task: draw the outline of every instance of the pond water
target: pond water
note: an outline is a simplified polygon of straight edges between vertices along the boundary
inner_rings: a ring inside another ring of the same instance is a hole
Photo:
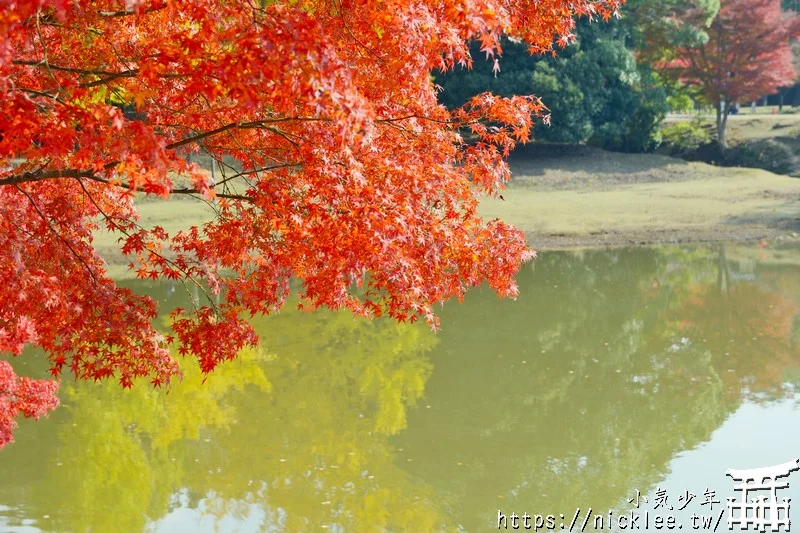
[[[212,374],[204,384],[198,370],[186,360],[184,380],[165,393],[142,386],[124,392],[115,383],[62,383],[62,406],[45,421],[22,422],[14,443],[0,453],[0,531],[159,531],[485,531],[512,528],[511,514],[552,515],[552,527],[568,529],[579,508],[576,532],[591,509],[587,532],[612,511],[613,530],[622,530],[618,514],[639,513],[638,528],[656,530],[655,517],[673,518],[685,530],[727,530],[726,497],[741,497],[725,470],[777,465],[800,457],[800,252],[717,247],[645,248],[543,254],[519,274],[520,298],[502,301],[488,290],[473,290],[463,304],[449,303],[440,310],[442,330],[436,335],[423,326],[356,319],[346,312],[285,312],[256,322],[262,345]],[[158,298],[166,310],[188,300],[180,287],[140,283],[135,287]],[[35,355],[13,361],[19,374],[37,376],[46,372],[46,363]],[[778,495],[797,499],[799,472]]]

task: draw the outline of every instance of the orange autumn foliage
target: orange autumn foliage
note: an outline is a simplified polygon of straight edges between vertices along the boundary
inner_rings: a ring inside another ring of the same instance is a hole
[[[0,0],[0,333],[0,351],[17,354],[29,344],[45,349],[57,377],[65,367],[81,379],[118,378],[125,387],[141,376],[160,386],[179,372],[170,350],[197,357],[205,373],[257,341],[248,317],[281,309],[294,277],[308,307],[348,308],[365,317],[387,314],[401,321],[422,318],[436,326],[433,305],[487,281],[501,296],[515,296],[517,268],[532,255],[519,231],[497,220],[483,221],[476,212],[480,193],[495,194],[510,176],[505,158],[516,143],[528,140],[534,118],[546,112],[536,97],[500,98],[484,93],[454,112],[439,105],[430,72],[472,62],[468,44],[477,38],[488,56],[499,53],[502,34],[528,41],[532,53],[552,52],[554,42],[569,42],[577,15],[605,18],[615,15],[621,0],[344,0],[336,3],[313,0]],[[107,275],[106,264],[92,245],[92,234],[102,228],[118,234],[139,278],[179,279],[219,294],[194,310],[174,310],[171,334],[163,336],[150,325],[159,312],[151,299],[118,287]],[[173,234],[139,225],[134,193],[159,196],[194,195],[213,203],[218,213],[213,222]],[[186,157],[197,151],[209,155],[226,174],[216,181]]]

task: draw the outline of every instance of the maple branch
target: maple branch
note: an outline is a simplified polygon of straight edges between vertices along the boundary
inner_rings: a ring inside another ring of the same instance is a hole
[[[41,24],[47,26],[63,30],[76,31],[86,31],[96,36],[102,36],[103,32],[95,28],[88,28],[72,26],[61,23],[59,21],[53,20],[48,17],[41,17]]]
[[[85,260],[74,248],[69,241],[65,238],[54,228],[52,223],[40,209],[30,194],[17,184],[13,186],[24,195],[41,218],[46,223],[48,227],[66,246],[70,251],[83,265],[96,284],[100,286],[99,281],[91,267],[87,264]]]
[[[101,79],[90,82],[88,82],[78,85],[79,88],[92,88],[97,86],[104,85],[114,80],[122,78],[130,78],[135,77],[139,73],[138,68],[133,70],[125,71],[114,74]]]
[[[354,42],[358,44],[362,48],[368,52],[373,58],[378,60],[386,68],[386,61],[381,57],[373,50],[360,41],[353,33],[349,27],[344,17],[344,13],[340,5],[339,14],[343,26]]]
[[[152,254],[171,265],[177,270],[183,274],[184,278],[188,279],[202,291],[209,301],[215,312],[219,316],[219,312],[213,300],[201,283],[191,274],[181,267],[175,262],[165,256],[154,250],[148,248],[148,253]],[[87,197],[104,218],[111,223],[115,230],[130,238],[131,236],[125,229],[114,221],[114,218],[107,214],[99,205],[80,179],[76,179]],[[120,217],[115,217],[124,222],[130,223],[141,231],[147,231],[140,225],[136,221]],[[189,294],[189,291],[184,280],[179,280]],[[199,309],[192,298],[192,304],[197,311]]]
[[[57,71],[73,73],[88,76],[103,76],[103,78],[89,82],[79,84],[77,88],[90,88],[106,84],[117,79],[124,78],[131,78],[135,77],[140,73],[140,69],[131,69],[120,71],[95,70],[83,69],[51,64],[46,60],[35,61],[29,60],[13,60],[12,64],[19,66],[42,67],[50,71]],[[173,73],[160,74],[159,77],[169,79],[184,78],[190,74]]]
[[[119,72],[115,72],[102,70],[95,70],[83,69],[51,64],[45,59],[37,61],[29,60],[12,60],[13,65],[21,66],[44,67],[53,70],[89,75],[107,76],[120,74]]]
[[[405,116],[374,120],[377,123],[382,123],[389,124],[395,122],[402,121],[414,118],[447,125],[454,125],[459,124],[463,126],[479,122],[478,120],[475,120],[467,122],[463,122],[459,120],[442,120],[415,114],[411,114]]]
[[[78,177],[85,177],[94,181],[108,185],[115,186],[135,192],[138,190],[127,182],[121,182],[109,180],[91,172],[91,175]],[[253,198],[245,195],[218,193],[214,192],[217,197],[222,198],[245,201],[252,202]],[[191,195],[199,193],[199,190],[185,188],[183,189],[174,189],[170,191],[170,194],[178,194]],[[0,180],[0,185],[2,185],[2,180]]]
[[[73,178],[76,179],[85,178],[108,185],[115,186],[135,192],[137,189],[128,183],[109,180],[99,175],[93,170],[64,169],[66,170],[42,170],[25,172],[21,174],[13,175],[0,179],[0,187],[5,186],[17,186],[22,183],[47,180],[48,179]],[[254,201],[250,196],[234,194],[216,193],[216,197],[246,201]],[[194,194],[200,191],[193,189],[175,189],[170,193],[179,194]],[[104,169],[108,170],[122,162],[115,161],[104,165]]]
[[[0,179],[0,186],[13,185],[15,186],[22,183],[36,181],[40,181],[48,179],[69,178],[91,178],[94,172],[90,170],[64,169],[66,170],[42,170],[30,171]],[[115,162],[114,166],[119,163]]]
[[[271,124],[292,121],[304,121],[308,122],[319,121],[328,121],[331,119],[308,117],[281,117],[283,118],[268,119],[246,122],[232,122],[218,128],[197,134],[166,145],[165,149],[173,149],[205,139],[233,129],[264,129],[275,133],[282,136],[293,144],[297,144],[288,139],[288,133],[268,125]]]
[[[58,94],[52,94],[50,90],[41,91],[33,89],[23,87],[19,87],[14,90],[17,90],[26,93],[33,96],[47,98],[52,100],[63,105],[69,105],[58,96]],[[47,108],[44,106],[39,104],[35,104],[38,111],[43,112]]]
[[[105,18],[115,18],[131,16],[142,14],[146,14],[159,11],[165,9],[167,6],[166,2],[162,5],[150,8],[138,10],[129,10],[107,11],[98,11],[98,16]]]
[[[18,185],[13,186],[29,199],[28,200],[39,216],[48,226],[51,231],[61,240],[75,257],[80,261],[94,281],[95,285],[108,293],[112,293],[126,308],[131,309],[130,305],[115,292],[105,285],[100,283],[94,271],[86,261],[74,248],[69,241],[60,234],[55,228],[52,223],[41,210],[28,192]],[[91,195],[87,191],[80,179],[77,179],[82,188],[91,201],[107,220],[111,221],[118,229],[127,235],[125,231],[112,221],[112,220],[99,206]],[[198,281],[181,269],[177,268],[187,277],[193,281],[208,298],[215,312],[219,314],[211,298]],[[172,264],[175,263],[155,252],[149,249],[149,252]],[[20,227],[12,221],[15,226],[23,231],[28,235],[33,236],[30,232]],[[141,226],[132,221],[127,220],[135,225],[141,229]],[[8,219],[4,209],[2,213]],[[137,311],[135,311],[137,315],[142,315]],[[181,280],[181,281],[185,288],[185,283]]]
[[[238,127],[238,123],[230,123],[219,128],[201,133],[167,145],[165,149],[172,149],[189,144],[193,143],[229,130]]]
[[[6,209],[0,206],[0,216],[2,216],[13,226],[19,231],[26,234],[30,238],[35,240],[37,237],[33,232],[19,225],[8,213]]]
[[[254,157],[252,153],[243,146],[240,141],[232,131],[228,131],[227,135],[233,142],[249,159],[253,168],[258,168],[259,164]],[[249,185],[249,181],[246,177],[245,179]],[[204,149],[208,152],[207,148]]]
[[[224,178],[224,179],[214,184],[214,187],[211,187],[212,189],[232,181],[237,178],[258,173],[285,168],[289,168],[299,166],[301,166],[301,163],[285,163],[287,164],[282,164],[265,167],[257,168],[250,170],[238,172],[238,173]],[[184,188],[179,189],[174,189],[170,192],[178,194],[184,194],[197,193],[196,189]]]
[[[41,31],[40,22],[41,16],[41,12],[37,10],[36,17],[36,30],[42,49],[43,58],[46,63],[49,62],[48,58],[48,54],[47,47],[45,43],[44,38]],[[58,81],[49,66],[47,69],[48,73],[55,83],[58,85]]]

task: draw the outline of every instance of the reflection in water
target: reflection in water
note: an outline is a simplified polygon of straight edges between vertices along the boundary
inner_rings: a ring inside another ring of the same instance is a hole
[[[239,530],[247,524],[271,524],[283,530],[298,531],[329,524],[352,530],[362,523],[400,525],[403,529],[430,530],[441,520],[425,496],[394,463],[394,454],[386,437],[406,427],[406,410],[421,396],[432,367],[425,356],[437,339],[425,328],[359,320],[346,313],[323,312],[311,314],[295,312],[260,321],[257,329],[263,339],[270,339],[275,351],[249,352],[209,377],[204,385],[198,368],[188,365],[185,378],[165,395],[141,385],[127,391],[114,384],[64,386],[68,417],[57,432],[58,441],[41,467],[49,473],[41,482],[29,484],[26,505],[43,507],[29,514],[51,516],[42,526],[63,531],[141,531],[151,519],[153,529],[173,523],[176,507],[203,508],[196,517],[213,524],[215,516]]]
[[[606,509],[618,507],[634,490],[652,491],[657,484],[700,491],[710,483],[728,489],[724,475],[681,466],[691,454],[720,453],[717,435],[746,424],[748,408],[800,419],[793,400],[800,371],[797,312],[800,307],[800,266],[778,266],[745,258],[749,251],[700,247],[621,250],[545,254],[519,275],[520,298],[501,301],[488,291],[474,291],[463,305],[449,304],[442,309],[442,331],[436,336],[423,326],[359,320],[344,312],[289,312],[259,320],[257,330],[264,345],[215,372],[203,383],[199,371],[187,362],[184,379],[165,394],[143,386],[125,392],[113,383],[62,385],[63,408],[46,421],[22,424],[16,442],[0,455],[0,530],[30,526],[32,531],[309,531],[324,527],[336,531],[484,530],[500,509],[559,514],[579,506]],[[162,285],[143,286],[170,306],[181,303],[182,294]],[[792,458],[766,456],[764,465]]]

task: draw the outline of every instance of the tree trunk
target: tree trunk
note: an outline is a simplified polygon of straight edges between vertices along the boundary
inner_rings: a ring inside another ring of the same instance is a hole
[[[717,143],[722,148],[727,148],[726,132],[728,116],[730,111],[730,104],[726,101],[724,105],[720,102],[717,106]]]
[[[784,104],[784,91],[781,91],[779,94],[779,112],[782,112]]]

